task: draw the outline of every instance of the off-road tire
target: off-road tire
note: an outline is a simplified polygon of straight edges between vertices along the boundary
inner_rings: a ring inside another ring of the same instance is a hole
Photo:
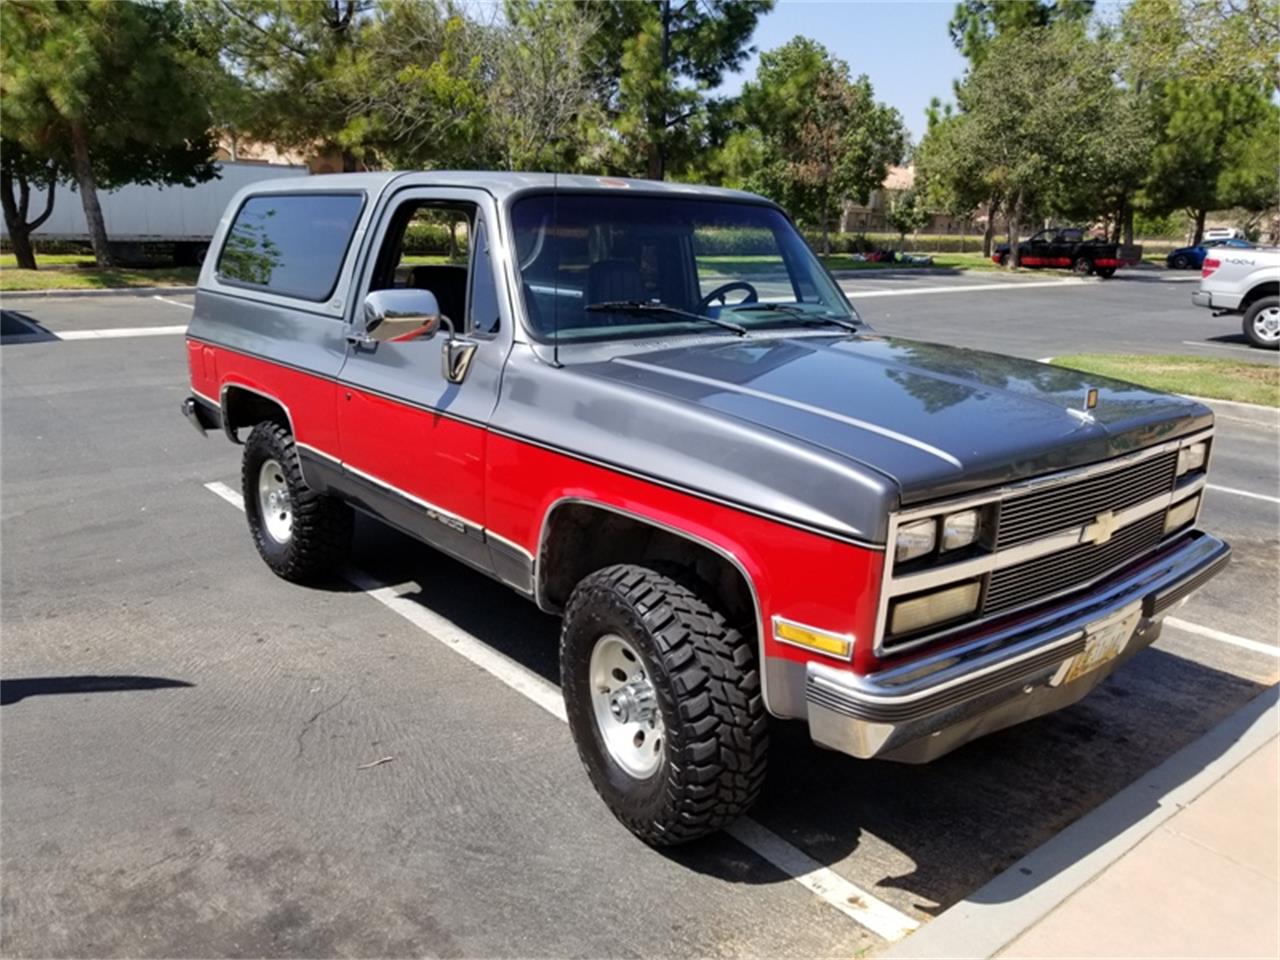
[[[1264,349],[1280,349],[1280,339],[1267,339],[1259,333],[1255,326],[1261,315],[1268,311],[1275,311],[1280,309],[1280,297],[1268,296],[1256,300],[1249,306],[1244,315],[1242,325],[1242,332],[1253,346]]]
[[[768,730],[753,640],[730,625],[703,597],[706,589],[673,568],[660,571],[636,565],[614,565],[590,574],[575,588],[565,612],[560,647],[561,680],[568,718],[581,760],[593,784],[615,816],[642,841],[658,847],[684,843],[719,830],[747,812],[757,798],[765,777]],[[594,645],[607,633],[622,637],[637,651],[652,682],[665,728],[664,758],[651,776],[641,781],[625,771],[608,753],[593,712],[588,666]]]
[[[242,461],[242,489],[245,511],[253,541],[261,557],[277,575],[292,582],[307,583],[323,579],[344,563],[349,555],[354,521],[352,508],[341,500],[311,490],[304,482],[292,434],[278,422],[265,421],[254,426],[245,443]],[[288,488],[293,512],[292,528],[287,541],[280,544],[264,528],[258,494],[258,478],[261,465],[270,458],[281,465]]]

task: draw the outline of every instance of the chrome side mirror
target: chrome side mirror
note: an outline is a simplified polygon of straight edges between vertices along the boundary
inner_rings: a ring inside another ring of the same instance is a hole
[[[348,342],[359,345],[411,336],[414,339],[430,339],[438,331],[442,318],[436,297],[428,290],[399,288],[372,291],[365,298],[362,309],[347,336]],[[381,331],[378,337],[371,336],[376,331]]]

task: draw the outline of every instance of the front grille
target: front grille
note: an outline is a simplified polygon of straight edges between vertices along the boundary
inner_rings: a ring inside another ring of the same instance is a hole
[[[1178,451],[1172,451],[1108,472],[1075,481],[1058,484],[1005,501],[1000,508],[996,546],[997,550],[1036,540],[1089,522],[1105,511],[1119,511],[1173,490]]]
[[[1119,530],[1105,545],[1081,544],[1059,552],[994,571],[991,575],[982,610],[985,616],[1057,594],[1078,585],[1083,585],[1157,545],[1163,537],[1165,511],[1160,511]]]

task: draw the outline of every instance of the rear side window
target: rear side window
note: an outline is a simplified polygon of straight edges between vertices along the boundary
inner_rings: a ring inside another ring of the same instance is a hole
[[[365,199],[359,194],[298,194],[249,197],[236,215],[218,261],[217,274],[221,281],[317,302],[327,300],[336,285],[339,270]]]

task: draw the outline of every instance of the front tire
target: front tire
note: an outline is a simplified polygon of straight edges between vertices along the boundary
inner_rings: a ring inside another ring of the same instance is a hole
[[[1250,305],[1243,317],[1242,332],[1253,346],[1265,349],[1280,349],[1280,297],[1273,296],[1261,298]]]
[[[1072,269],[1078,276],[1087,276],[1093,273],[1093,264],[1087,257],[1081,256],[1075,259]]]
[[[587,576],[576,588],[566,608],[561,639],[561,678],[568,718],[578,751],[592,784],[616,817],[641,840],[656,847],[691,841],[725,827],[746,812],[756,800],[766,773],[767,723],[753,643],[702,598],[702,589],[647,567],[617,564]]]
[[[349,553],[354,521],[352,509],[340,500],[312,491],[304,482],[291,431],[277,423],[268,421],[256,424],[245,443],[242,465],[242,490],[246,515],[253,540],[261,557],[277,575],[292,582],[307,583],[322,579],[344,563]]]

